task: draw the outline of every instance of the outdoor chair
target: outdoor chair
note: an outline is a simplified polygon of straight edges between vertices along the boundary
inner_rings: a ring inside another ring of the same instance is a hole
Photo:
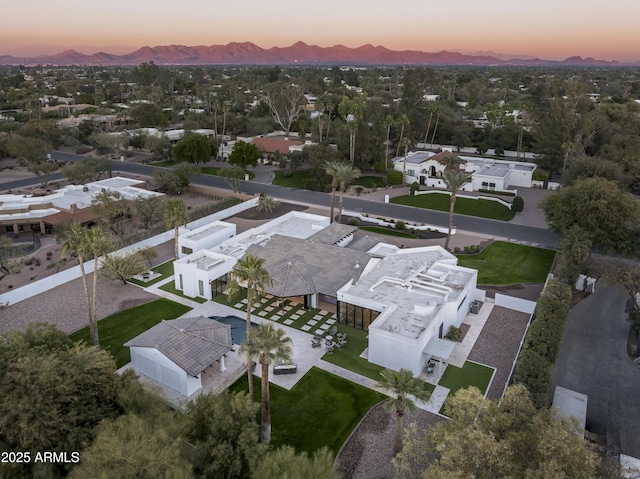
[[[334,346],[332,345],[327,345],[326,348],[326,353],[331,354],[333,353]]]
[[[312,340],[312,346],[313,348],[320,347],[321,345],[321,339],[319,338],[315,338],[315,336]]]
[[[336,338],[339,340],[337,341],[346,340],[347,336],[347,334],[346,333],[342,333],[338,332],[336,335]]]
[[[330,329],[329,334],[329,335],[333,336],[337,336],[336,335],[338,331],[337,326],[334,326]]]
[[[339,342],[335,345],[338,350],[343,350],[346,345],[346,342]]]

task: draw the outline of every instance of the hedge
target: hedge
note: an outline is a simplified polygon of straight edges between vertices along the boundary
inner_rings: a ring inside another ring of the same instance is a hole
[[[570,308],[572,299],[570,286],[555,278],[550,280],[538,301],[532,321],[515,369],[514,382],[524,384],[529,391],[535,404],[539,409],[548,407],[551,394],[551,374],[558,355],[564,328],[564,324]]]

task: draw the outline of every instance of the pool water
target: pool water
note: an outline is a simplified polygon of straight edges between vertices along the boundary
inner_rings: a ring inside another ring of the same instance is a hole
[[[231,326],[231,330],[232,344],[236,344],[241,345],[246,341],[246,319],[241,318],[236,316],[231,315],[229,316],[211,316],[210,318],[215,320],[221,323],[226,324]],[[256,325],[252,323],[252,327],[255,329]]]

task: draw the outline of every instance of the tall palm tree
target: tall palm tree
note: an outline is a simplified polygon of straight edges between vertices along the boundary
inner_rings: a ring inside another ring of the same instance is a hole
[[[273,285],[273,280],[264,265],[265,259],[248,253],[237,262],[231,274],[233,279],[229,283],[227,287],[228,293],[228,297],[231,299],[237,296],[244,290],[246,290],[247,304],[246,329],[246,342],[250,342],[251,338],[251,314],[254,303],[260,295],[264,294],[267,287]],[[248,359],[247,365],[250,397],[253,397],[252,366],[252,360]]]
[[[404,147],[404,152],[403,173],[403,179],[402,181],[404,185],[406,182],[406,169],[408,152],[409,146],[411,146],[412,142],[409,138],[405,138],[401,141]]]
[[[246,342],[241,346],[240,351],[242,354],[246,355],[249,361],[257,360],[261,366],[261,441],[266,443],[270,442],[271,434],[270,404],[269,383],[269,365],[278,361],[290,361],[292,354],[292,340],[288,337],[283,329],[274,327],[273,323],[269,322],[265,322],[258,325],[251,340]]]
[[[73,223],[64,234],[65,241],[61,248],[61,255],[66,256],[69,252],[74,252],[77,258],[81,273],[88,312],[91,343],[95,346],[99,345],[99,338],[97,324],[97,279],[98,257],[109,250],[111,246],[108,236],[97,227],[90,230],[83,227],[79,224]],[[84,266],[85,260],[89,258],[93,253],[94,260],[93,294],[90,295],[86,271]]]
[[[326,174],[332,177],[331,192],[330,220],[331,224],[334,220],[334,212],[335,196],[336,190],[339,184],[339,181],[337,176],[337,172],[340,162],[333,160],[325,160],[323,166],[324,170]]]
[[[461,187],[471,179],[466,173],[453,169],[446,169],[443,174],[442,178],[450,194],[449,224],[448,228],[448,232],[444,247],[448,250],[453,224],[454,208],[456,200],[456,194]]]
[[[183,201],[180,199],[175,198],[167,201],[164,216],[167,228],[173,228],[175,237],[174,236],[175,246],[174,244],[175,252],[175,258],[178,259],[179,255],[179,227],[185,225],[189,220],[186,207]]]
[[[414,377],[411,371],[407,369],[400,369],[400,371],[395,371],[387,369],[380,372],[382,378],[376,385],[391,392],[392,396],[385,404],[385,408],[390,411],[395,409],[396,419],[396,427],[394,451],[396,454],[402,450],[403,437],[404,417],[406,411],[413,412],[416,410],[416,405],[410,396],[420,401],[425,401],[429,399],[431,395],[431,391],[426,388],[426,383]]]
[[[360,177],[361,171],[350,163],[342,162],[344,163],[338,163],[337,168],[335,172],[340,185],[339,191],[340,193],[339,207],[338,218],[338,222],[341,222],[341,218],[343,206],[343,198],[346,187],[349,182]]]

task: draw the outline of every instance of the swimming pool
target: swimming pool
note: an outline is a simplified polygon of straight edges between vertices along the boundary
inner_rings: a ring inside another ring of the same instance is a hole
[[[224,324],[230,325],[231,327],[232,344],[236,344],[240,345],[244,343],[246,339],[246,320],[236,316],[231,315],[229,316],[211,316],[210,318]],[[253,322],[251,327],[255,328],[256,326]]]

